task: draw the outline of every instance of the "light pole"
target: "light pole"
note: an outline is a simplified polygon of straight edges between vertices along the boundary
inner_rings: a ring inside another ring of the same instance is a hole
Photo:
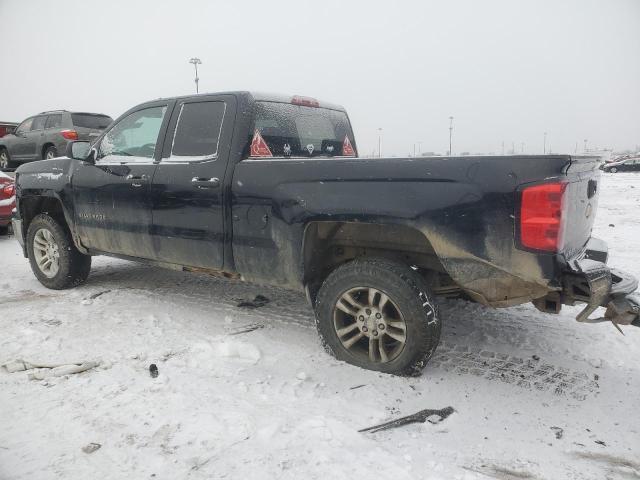
[[[449,131],[449,156],[452,156],[452,139],[453,121],[454,117],[452,116],[449,117],[450,122]]]
[[[588,139],[584,139],[584,151],[586,154],[587,150],[587,145]]]
[[[381,151],[382,133],[382,128],[378,128],[379,135],[378,142],[378,156],[380,159],[381,155]]]
[[[546,144],[547,136],[547,132],[544,132],[543,149],[543,153],[546,154]]]
[[[524,142],[521,142],[521,153],[524,154],[524,150],[525,144]]]
[[[196,57],[194,57],[189,60],[189,63],[193,64],[195,68],[195,77],[196,93],[199,93],[199,86],[198,69],[198,65],[202,63],[200,59]]]

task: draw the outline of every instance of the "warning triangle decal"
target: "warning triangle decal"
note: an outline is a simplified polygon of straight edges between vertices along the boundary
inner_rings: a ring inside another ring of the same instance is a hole
[[[345,138],[343,142],[342,153],[343,156],[355,156],[355,151],[352,146],[348,137],[349,136],[345,136]]]
[[[257,129],[256,129],[252,140],[250,152],[250,157],[271,157],[273,156],[267,144]]]

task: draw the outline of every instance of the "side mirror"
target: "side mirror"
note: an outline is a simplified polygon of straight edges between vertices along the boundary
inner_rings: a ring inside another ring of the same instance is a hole
[[[93,155],[90,155],[91,151],[91,143],[84,141],[74,141],[67,144],[65,154],[69,158],[79,160],[88,161],[92,163],[96,160],[88,157],[93,157]]]

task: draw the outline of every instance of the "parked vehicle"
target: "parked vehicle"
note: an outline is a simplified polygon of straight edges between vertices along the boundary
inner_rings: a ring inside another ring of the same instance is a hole
[[[4,170],[15,167],[19,164],[41,159],[51,159],[63,154],[68,143],[75,140],[94,141],[100,134],[112,121],[111,117],[101,114],[59,110],[42,113],[24,120],[13,133],[0,138],[0,169]]]
[[[360,158],[345,109],[304,97],[277,97],[238,92],[162,99],[138,105],[124,114],[93,143],[71,142],[65,158],[27,164],[17,170],[18,203],[13,227],[37,279],[53,290],[76,286],[88,279],[92,255],[107,254],[188,271],[202,272],[305,291],[315,310],[318,331],[326,348],[335,356],[359,366],[390,373],[415,374],[424,367],[437,346],[443,324],[433,296],[462,296],[495,308],[531,302],[543,312],[558,313],[562,304],[587,303],[577,320],[595,323],[589,316],[598,306],[607,306],[606,318],[617,324],[638,324],[637,280],[632,275],[607,267],[607,245],[591,236],[598,196],[599,158],[563,155],[525,156],[405,158]]]
[[[11,122],[0,122],[0,138],[1,138],[8,134],[13,133],[14,130],[17,125],[17,123]]]
[[[616,173],[619,171],[636,171],[640,170],[640,156],[635,156],[629,157],[617,161],[604,164],[600,167],[603,171],[612,173]]]
[[[0,171],[0,235],[6,235],[8,232],[8,228],[11,223],[12,212],[15,207],[16,202],[15,195],[15,184],[13,178]]]

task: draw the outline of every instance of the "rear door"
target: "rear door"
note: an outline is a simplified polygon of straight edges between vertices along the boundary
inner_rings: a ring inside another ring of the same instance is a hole
[[[25,160],[35,160],[43,158],[42,155],[41,148],[44,138],[44,132],[47,115],[40,115],[34,118],[31,131],[26,134],[25,151]]]
[[[83,162],[75,169],[72,181],[74,193],[76,224],[83,245],[94,250],[140,258],[154,258],[154,252],[151,237],[151,211],[150,184],[161,155],[161,147],[174,101],[161,101],[147,104],[129,112],[110,128],[95,147],[97,154],[96,164]]]
[[[158,260],[183,265],[214,269],[223,269],[225,199],[223,185],[228,162],[236,109],[235,97],[228,95],[213,95],[179,100],[174,109],[163,149],[162,159],[154,176],[151,190],[153,207],[153,244]]]

